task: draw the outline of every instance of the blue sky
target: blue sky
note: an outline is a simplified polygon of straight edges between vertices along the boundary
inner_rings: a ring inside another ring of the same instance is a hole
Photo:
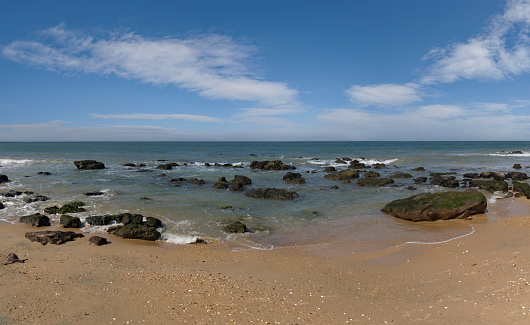
[[[0,141],[187,141],[416,140],[530,140],[530,0],[446,0],[442,1],[348,0],[331,1],[291,0],[59,1],[28,1],[4,2],[0,14]]]

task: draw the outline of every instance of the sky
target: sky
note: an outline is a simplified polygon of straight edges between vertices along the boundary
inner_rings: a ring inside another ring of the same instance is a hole
[[[26,0],[22,1],[3,1],[0,15],[0,141],[301,141],[530,140],[530,0],[451,0],[437,1],[415,0],[249,0],[55,1]]]

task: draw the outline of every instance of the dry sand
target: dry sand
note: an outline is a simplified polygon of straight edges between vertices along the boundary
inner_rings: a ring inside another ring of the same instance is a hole
[[[474,234],[444,243],[427,245],[409,244],[371,254],[352,254],[321,245],[282,248],[266,251],[255,250],[233,251],[224,244],[201,244],[181,246],[121,239],[105,234],[112,243],[102,246],[89,245],[88,236],[60,245],[43,245],[24,239],[24,232],[43,230],[23,224],[0,225],[0,256],[14,252],[26,262],[0,266],[0,324],[317,324],[530,324],[530,205],[524,200],[506,199],[496,210],[465,221],[474,227]]]

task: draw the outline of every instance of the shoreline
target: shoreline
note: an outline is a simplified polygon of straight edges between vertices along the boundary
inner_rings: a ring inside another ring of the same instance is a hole
[[[0,305],[5,306],[0,313],[0,324],[121,324],[146,323],[221,324],[412,324],[440,323],[527,324],[530,320],[527,303],[530,298],[530,238],[526,235],[530,227],[530,205],[526,199],[503,199],[506,204],[493,205],[494,210],[467,221],[476,231],[471,235],[436,244],[407,244],[377,252],[349,254],[341,249],[335,255],[330,245],[314,245],[281,247],[270,250],[232,250],[227,243],[177,245],[130,240],[104,235],[112,243],[102,246],[88,245],[88,236],[60,245],[43,245],[24,239],[24,232],[61,228],[55,226],[36,229],[24,224],[0,224],[0,254],[15,253],[26,262],[0,266]]]

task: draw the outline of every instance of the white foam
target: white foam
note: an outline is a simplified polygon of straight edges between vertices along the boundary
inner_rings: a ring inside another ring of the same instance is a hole
[[[159,241],[162,241],[174,244],[183,245],[192,243],[196,242],[198,238],[197,236],[187,235],[168,234],[164,234],[160,237]]]
[[[0,159],[0,166],[6,167],[7,166],[27,165],[31,164],[35,162],[35,160],[27,159],[15,159],[3,158],[5,159]]]
[[[509,157],[530,157],[530,152],[524,152],[520,154],[518,153],[497,153],[489,154],[489,156]]]

